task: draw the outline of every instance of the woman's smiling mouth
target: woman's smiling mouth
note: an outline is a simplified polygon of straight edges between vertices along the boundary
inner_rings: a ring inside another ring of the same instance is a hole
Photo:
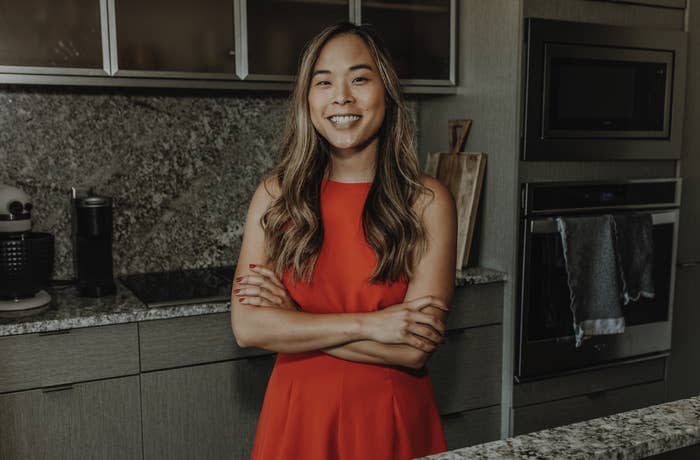
[[[358,115],[335,115],[328,118],[334,125],[339,126],[346,126],[362,118]]]

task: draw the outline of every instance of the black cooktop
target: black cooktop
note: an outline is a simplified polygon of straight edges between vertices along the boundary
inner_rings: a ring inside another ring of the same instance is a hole
[[[135,274],[122,276],[118,279],[142,301],[151,307],[192,304],[198,303],[230,301],[232,280],[235,272],[235,266],[225,266],[200,269],[192,269],[176,271]]]

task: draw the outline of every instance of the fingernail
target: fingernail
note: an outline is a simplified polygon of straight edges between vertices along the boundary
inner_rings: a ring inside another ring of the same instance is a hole
[[[254,268],[257,266],[254,264],[249,264],[249,268]]]
[[[234,289],[233,292],[235,293],[237,293],[241,290],[239,289]]]
[[[235,280],[236,282],[240,282],[242,280],[242,276],[238,276],[240,277],[236,277]]]

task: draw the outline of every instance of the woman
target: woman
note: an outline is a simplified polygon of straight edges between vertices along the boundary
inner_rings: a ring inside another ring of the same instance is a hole
[[[447,450],[425,362],[443,339],[446,315],[454,287],[456,244],[456,207],[448,190],[438,181],[420,173],[409,116],[403,102],[398,80],[384,49],[370,28],[344,23],[324,29],[308,46],[301,61],[278,167],[255,191],[248,212],[232,295],[232,326],[237,343],[278,352],[258,423],[252,455],[254,459],[407,459]]]

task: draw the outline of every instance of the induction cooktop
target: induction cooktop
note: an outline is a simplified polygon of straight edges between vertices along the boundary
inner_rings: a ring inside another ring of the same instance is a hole
[[[230,301],[232,280],[235,272],[235,266],[223,266],[198,269],[191,269],[175,271],[147,273],[127,275],[119,277],[120,281],[135,294],[137,298],[149,306],[154,307],[192,304]]]

